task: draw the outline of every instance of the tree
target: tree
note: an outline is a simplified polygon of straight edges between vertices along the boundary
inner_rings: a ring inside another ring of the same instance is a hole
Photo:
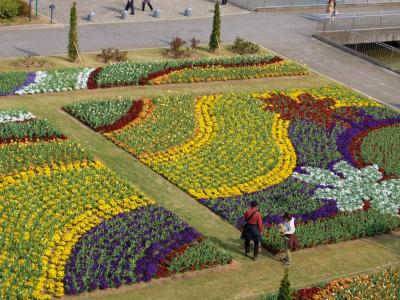
[[[77,59],[78,55],[79,48],[78,47],[78,40],[77,23],[77,19],[76,2],[74,1],[72,8],[71,6],[70,15],[70,23],[69,36],[68,51],[68,55],[71,60],[74,61]]]
[[[277,300],[291,300],[290,285],[288,274],[288,269],[285,269],[285,271],[283,279],[281,281],[280,287],[278,293]]]
[[[219,5],[219,1],[216,1],[214,11],[213,23],[213,27],[211,35],[210,34],[209,48],[212,52],[216,52],[214,51],[219,48],[220,38],[220,30],[221,22]]]

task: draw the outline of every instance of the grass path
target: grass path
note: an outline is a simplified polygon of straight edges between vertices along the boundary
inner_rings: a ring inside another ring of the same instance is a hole
[[[175,212],[187,222],[234,253],[238,262],[236,266],[224,269],[223,273],[216,270],[206,270],[194,276],[190,273],[184,274],[182,279],[166,278],[153,283],[128,286],[115,290],[114,289],[65,298],[96,299],[222,299],[242,298],[277,289],[284,269],[275,258],[264,251],[260,260],[254,262],[242,256],[240,236],[237,230],[153,171],[139,162],[132,156],[82,124],[61,110],[62,106],[75,101],[91,98],[103,98],[111,96],[130,96],[134,98],[151,97],[169,90],[174,91],[201,94],[216,92],[262,90],[273,88],[306,87],[331,83],[328,79],[313,74],[306,77],[299,78],[247,80],[243,81],[202,83],[187,85],[171,85],[117,88],[54,94],[4,97],[0,99],[0,109],[9,108],[26,108],[39,117],[49,119],[68,136],[77,140],[88,148],[111,168],[165,207]],[[292,285],[304,285],[376,267],[386,263],[400,260],[400,235],[395,233],[386,236],[364,239],[333,245],[326,245],[293,253],[293,265],[289,268]]]

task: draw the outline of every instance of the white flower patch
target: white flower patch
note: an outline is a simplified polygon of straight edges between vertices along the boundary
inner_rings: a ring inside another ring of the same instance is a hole
[[[22,95],[23,94],[31,94],[53,92],[60,92],[69,91],[86,88],[86,84],[90,73],[92,69],[86,68],[77,68],[75,69],[52,70],[47,72],[41,71],[36,72],[35,83],[31,84],[28,86],[16,92],[16,94]]]
[[[86,89],[87,87],[87,85],[88,79],[91,73],[92,72],[96,69],[94,68],[85,68],[79,72],[77,79],[77,84],[76,82],[75,89],[77,90],[82,89]]]
[[[302,169],[308,174],[302,174],[295,172],[291,175],[295,178],[313,184],[321,186],[313,193],[313,198],[318,199],[332,199],[336,200],[339,211],[354,211],[363,207],[363,200],[369,200],[373,208],[377,209],[385,213],[397,214],[400,207],[400,180],[394,179],[378,182],[383,177],[377,165],[369,166],[360,170],[349,165],[346,161],[341,161],[334,165],[335,173],[330,171],[312,167],[306,167]]]
[[[0,125],[1,123],[20,122],[30,120],[36,118],[32,113],[26,111],[18,110],[7,110],[3,111],[0,111]]]
[[[47,76],[47,72],[45,71],[39,71],[35,72],[35,77],[34,82],[14,92],[14,94],[20,95],[27,94],[35,94],[32,91],[36,90],[36,86],[40,84],[41,82],[45,80]]]

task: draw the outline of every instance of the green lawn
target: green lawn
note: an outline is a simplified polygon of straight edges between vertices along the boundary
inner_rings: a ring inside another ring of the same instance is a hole
[[[67,298],[92,299],[231,299],[246,298],[277,289],[283,273],[283,268],[277,259],[264,251],[260,260],[255,262],[244,257],[238,231],[195,200],[138,161],[132,156],[97,133],[88,128],[61,110],[64,105],[81,100],[106,98],[112,96],[128,96],[134,98],[152,97],[170,91],[183,93],[204,94],[231,91],[251,91],[297,87],[308,87],[324,85],[334,82],[313,72],[310,76],[260,79],[236,81],[154,86],[140,86],[78,91],[66,93],[4,97],[0,98],[0,109],[13,108],[25,108],[41,118],[47,118],[66,135],[77,140],[91,150],[101,160],[160,204],[175,212],[189,224],[234,253],[237,263],[231,266],[225,266],[199,272],[193,272],[157,280],[147,284],[138,284],[109,290],[83,294],[78,297],[64,297]],[[293,263],[290,269],[290,278],[293,286],[302,286],[373,268],[388,262],[400,261],[400,234],[393,234],[384,236],[358,240],[332,245],[326,245],[293,253]]]

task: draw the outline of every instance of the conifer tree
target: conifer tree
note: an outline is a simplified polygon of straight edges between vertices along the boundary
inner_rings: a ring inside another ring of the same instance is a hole
[[[285,271],[283,279],[281,281],[279,290],[277,298],[277,300],[291,300],[290,284],[288,274],[288,269],[285,269]]]
[[[78,42],[77,21],[77,17],[76,2],[74,1],[72,8],[71,6],[70,15],[70,23],[69,36],[68,51],[68,55],[71,60],[74,61],[77,59],[78,55],[79,48],[78,47]]]
[[[215,4],[213,22],[213,27],[211,35],[210,34],[209,48],[212,52],[216,52],[214,51],[219,48],[220,40],[220,32],[221,22],[219,5],[220,5],[218,0],[217,0]]]

